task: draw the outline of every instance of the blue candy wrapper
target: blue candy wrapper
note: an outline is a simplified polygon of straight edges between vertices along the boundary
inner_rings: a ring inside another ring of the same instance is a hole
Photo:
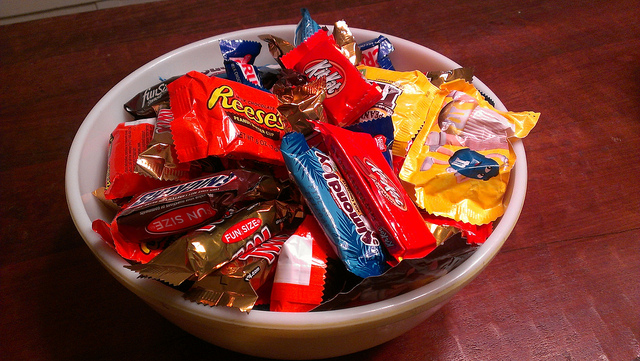
[[[374,67],[390,70],[395,70],[392,63],[389,58],[389,54],[395,50],[389,39],[381,35],[379,37],[357,45],[360,47],[362,54],[362,59],[361,64]]]
[[[281,149],[285,163],[291,175],[304,197],[310,209],[331,241],[337,253],[349,271],[362,278],[379,275],[383,273],[388,267],[379,237],[361,210],[353,194],[331,158],[316,148],[310,148],[302,133],[293,132],[285,135],[282,140]]]
[[[302,8],[301,13],[302,17],[295,30],[294,46],[297,46],[303,42],[309,37],[315,33],[320,30],[320,26],[312,19],[309,12],[307,8]]]
[[[374,139],[378,147],[389,164],[393,166],[391,150],[394,137],[394,127],[391,115],[383,117],[359,122],[346,127],[344,128],[352,131],[370,134]]]
[[[263,86],[259,70],[254,64],[255,59],[261,51],[262,46],[259,42],[244,40],[228,40],[224,39],[219,41],[220,50],[223,56],[227,79],[229,79],[262,90],[267,91]]]

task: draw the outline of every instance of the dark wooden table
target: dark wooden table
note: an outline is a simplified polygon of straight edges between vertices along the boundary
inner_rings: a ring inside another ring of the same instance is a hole
[[[185,360],[255,360],[203,342],[166,321],[111,277],[91,254],[73,225],[65,200],[64,177],[66,159],[74,134],[93,105],[117,82],[138,67],[172,49],[220,33],[256,26],[297,23],[301,7],[308,7],[316,22],[329,24],[344,18],[351,27],[367,28],[405,38],[438,51],[465,66],[474,66],[478,77],[491,88],[510,110],[534,110],[542,113],[539,124],[525,140],[529,166],[528,193],[520,222],[489,268],[431,318],[399,339],[339,360],[640,360],[640,8],[635,2],[622,0],[566,1],[404,1],[189,1],[157,2],[9,25],[0,28],[0,358],[6,360],[139,360],[162,359]]]

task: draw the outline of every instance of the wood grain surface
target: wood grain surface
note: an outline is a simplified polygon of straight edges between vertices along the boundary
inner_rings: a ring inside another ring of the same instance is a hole
[[[476,76],[489,86],[510,110],[533,110],[541,113],[540,122],[524,141],[528,157],[529,187],[521,219],[499,254],[481,275],[429,319],[405,335],[377,347],[336,360],[640,360],[640,7],[633,1],[616,0],[570,1],[409,1],[201,1],[190,0],[156,2],[8,25],[0,27],[0,332],[0,360],[258,360],[207,344],[166,321],[112,278],[89,251],[74,226],[65,202],[64,179],[65,163],[74,134],[94,104],[123,77],[149,61],[173,49],[213,35],[256,26],[298,23],[300,7],[308,7],[316,22],[330,24],[344,18],[349,25],[402,37],[440,52],[464,66],[474,67]]]

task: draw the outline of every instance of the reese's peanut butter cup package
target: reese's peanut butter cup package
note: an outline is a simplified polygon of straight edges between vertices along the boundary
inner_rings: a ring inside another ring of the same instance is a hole
[[[237,82],[218,78],[211,78],[194,71],[174,81],[168,86],[174,118],[171,129],[178,158],[182,163],[213,156],[223,156],[240,159],[248,158],[274,164],[283,164],[282,156],[279,150],[280,141],[287,128],[277,109],[279,103],[274,95]]]

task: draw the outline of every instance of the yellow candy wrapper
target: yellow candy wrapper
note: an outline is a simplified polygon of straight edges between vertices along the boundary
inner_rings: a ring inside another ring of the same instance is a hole
[[[510,172],[516,160],[509,139],[525,137],[538,121],[539,113],[531,112],[506,112],[498,110],[489,104],[473,85],[462,80],[441,84],[440,89],[448,93],[445,97],[435,99],[422,129],[412,144],[400,171],[399,178],[414,185],[416,203],[430,213],[477,225],[488,223],[503,215],[504,211],[503,198],[509,180]]]
[[[366,66],[357,66],[360,71],[366,79],[378,85],[382,90],[382,99],[363,115],[360,120],[364,121],[391,115],[394,128],[394,142],[391,154],[405,158],[409,142],[415,137],[427,118],[429,110],[438,94],[442,94],[441,99],[448,93],[441,90],[430,82],[426,75],[419,71],[403,72]]]

